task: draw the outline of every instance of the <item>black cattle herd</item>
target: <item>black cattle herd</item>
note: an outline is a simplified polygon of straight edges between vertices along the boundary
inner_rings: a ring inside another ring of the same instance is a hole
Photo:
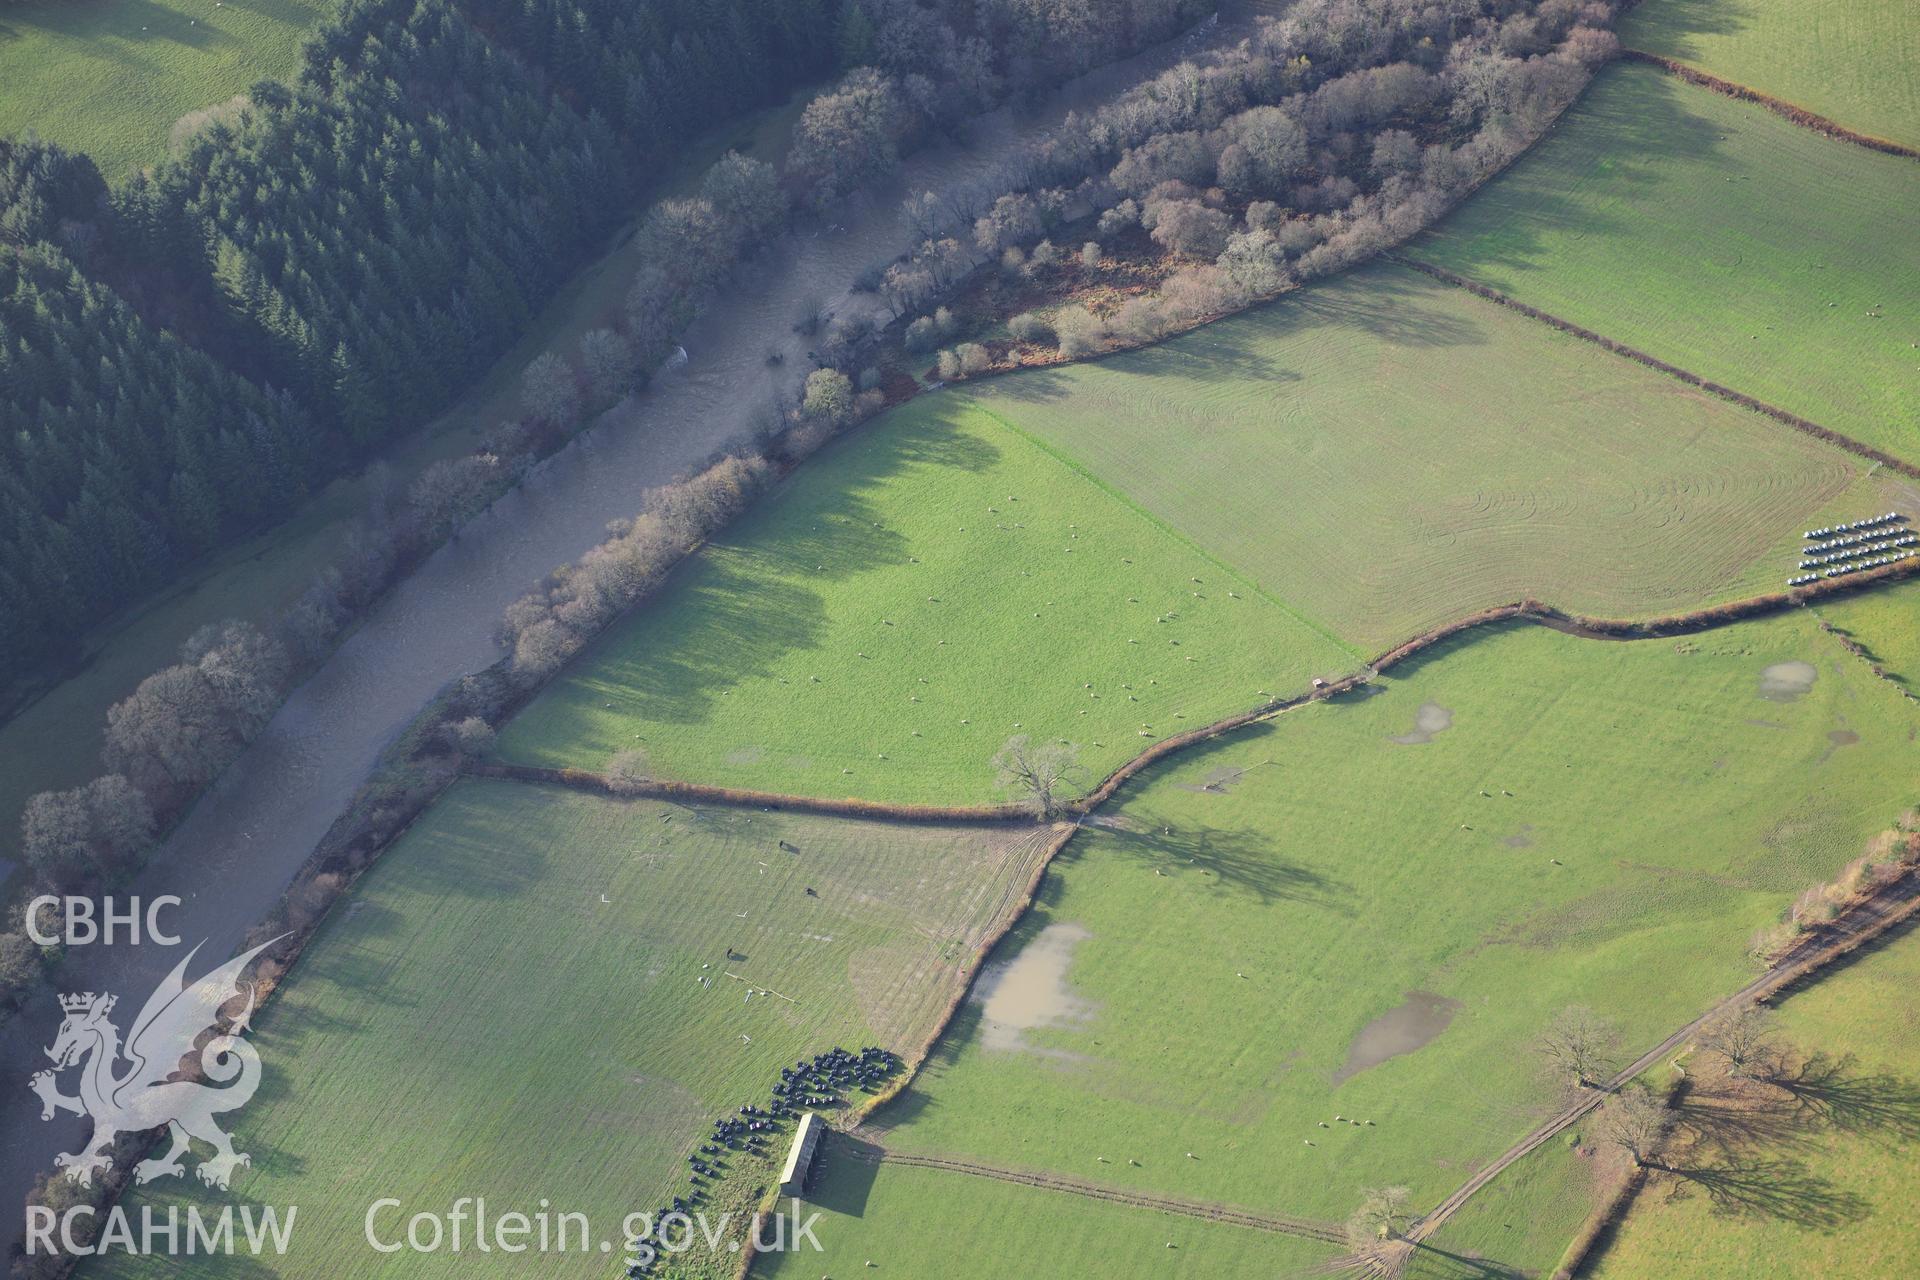
[[[743,1153],[758,1157],[769,1156],[769,1139],[788,1128],[805,1111],[845,1106],[846,1095],[856,1090],[873,1094],[904,1065],[897,1053],[875,1046],[863,1047],[856,1052],[838,1047],[780,1069],[779,1080],[772,1085],[767,1106],[748,1104],[714,1122],[710,1136],[688,1155],[689,1189],[654,1214],[647,1234],[635,1238],[640,1245],[659,1241],[662,1222],[670,1217],[692,1213],[707,1201],[709,1188],[724,1175],[730,1158]],[[628,1263],[626,1276],[641,1277],[651,1274],[660,1251],[656,1250]]]

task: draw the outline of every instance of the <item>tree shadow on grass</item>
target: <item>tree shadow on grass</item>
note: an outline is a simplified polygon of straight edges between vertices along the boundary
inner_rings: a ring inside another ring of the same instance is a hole
[[[1688,37],[1737,35],[1748,27],[1756,9],[1740,0],[1661,0],[1657,6],[1648,6],[1643,15],[1653,32],[1664,34],[1664,40],[1649,43],[1671,51],[1671,56],[1694,62],[1702,60],[1706,51]],[[1631,30],[1637,18],[1628,17],[1628,30],[1621,36],[1628,45],[1636,45]],[[1649,44],[1639,44],[1634,47],[1649,48]]]
[[[917,420],[889,420],[848,436],[801,469],[781,490],[725,538],[681,567],[663,594],[611,628],[571,669],[563,687],[572,693],[547,704],[547,714],[566,717],[549,725],[545,736],[556,742],[594,736],[583,726],[605,704],[644,720],[680,725],[706,722],[722,693],[748,678],[771,678],[789,655],[822,647],[829,628],[825,588],[878,568],[909,563],[911,543],[887,521],[895,513],[870,496],[910,472],[952,470],[979,473],[993,469],[1004,455],[990,440],[956,427],[951,415],[964,407],[955,402],[940,414]],[[832,696],[857,696],[852,685]]]
[[[1675,1128],[1693,1138],[1696,1151],[1707,1150],[1733,1157],[1762,1145],[1777,1150],[1803,1149],[1811,1144],[1814,1135],[1801,1109],[1791,1098],[1756,1085],[1737,1087],[1698,1087],[1687,1092],[1673,1107]]]
[[[1920,1139],[1920,1084],[1889,1073],[1861,1074],[1851,1054],[1836,1058],[1817,1052],[1791,1070],[1770,1075],[1767,1081],[1790,1097],[1813,1122],[1843,1133],[1898,1143]]]
[[[1276,351],[1298,335],[1356,329],[1396,345],[1454,347],[1486,343],[1485,327],[1459,311],[1445,286],[1408,273],[1370,271],[1357,278],[1360,286],[1318,286],[1305,288],[1156,345],[1116,355],[1100,363],[1103,370],[1118,377],[1173,378],[1195,383],[1297,384],[1305,376],[1276,359]],[[1024,404],[1064,400],[1077,391],[1081,378],[1071,370],[1047,369],[1020,373],[983,384],[982,393]]]
[[[1173,824],[1148,813],[1135,814],[1136,829],[1103,828],[1099,835],[1100,845],[1169,875],[1202,874],[1216,881],[1222,890],[1251,894],[1264,904],[1286,901],[1315,906],[1345,915],[1354,915],[1353,886],[1279,857],[1270,835],[1259,830]]]
[[[1738,1216],[1768,1217],[1828,1233],[1866,1217],[1871,1208],[1870,1202],[1791,1159],[1746,1158],[1728,1160],[1714,1164],[1668,1169],[1686,1187],[1702,1191],[1717,1211]]]
[[[1625,236],[1642,230],[1641,219],[1677,173],[1701,183],[1717,179],[1724,124],[1689,110],[1688,102],[1704,102],[1710,91],[1690,86],[1653,68],[1617,64],[1601,70],[1558,128],[1482,191],[1409,245],[1414,258],[1439,253],[1448,266],[1474,277],[1483,271],[1522,272],[1537,268],[1552,251],[1548,239]],[[1581,139],[1605,138],[1604,173],[1596,181]]]
[[[1687,1187],[1701,1190],[1720,1211],[1776,1218],[1828,1233],[1861,1219],[1872,1209],[1867,1199],[1839,1186],[1786,1153],[1809,1147],[1821,1132],[1837,1132],[1897,1144],[1920,1138],[1920,1085],[1889,1073],[1859,1073],[1850,1055],[1837,1058],[1818,1053],[1769,1073],[1764,1080],[1701,1088],[1676,1106],[1677,1122],[1695,1141],[1668,1171]]]
[[[1417,1246],[1400,1274],[1412,1280],[1525,1280],[1529,1273],[1493,1259],[1451,1252],[1423,1242]]]

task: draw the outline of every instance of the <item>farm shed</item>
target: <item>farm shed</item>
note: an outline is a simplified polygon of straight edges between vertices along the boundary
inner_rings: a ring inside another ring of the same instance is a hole
[[[807,1174],[825,1126],[815,1112],[807,1112],[802,1117],[798,1125],[781,1174],[780,1189],[781,1194],[797,1198],[802,1194]]]

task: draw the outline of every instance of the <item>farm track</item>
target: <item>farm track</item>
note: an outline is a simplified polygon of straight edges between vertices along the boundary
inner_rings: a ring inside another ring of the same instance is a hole
[[[903,1153],[866,1142],[834,1135],[836,1154],[863,1164],[878,1166],[884,1164],[946,1171],[1057,1191],[1103,1201],[1343,1245],[1347,1242],[1343,1230],[1336,1224],[1282,1215],[1270,1215],[1228,1205],[1155,1196],[1054,1175],[999,1167],[945,1157]]]
[[[1587,618],[1532,600],[1497,606],[1418,635],[1382,653],[1359,672],[1291,698],[1279,699],[1155,744],[1114,771],[1095,789],[1061,814],[1072,819],[1039,859],[1025,895],[1029,904],[1053,858],[1085,821],[1137,774],[1184,749],[1256,722],[1352,691],[1422,652],[1481,627],[1523,620],[1584,639],[1624,641],[1695,633],[1920,575],[1920,560],[1911,560],[1854,578],[1843,578],[1682,614],[1635,621]],[[1672,1052],[1704,1025],[1745,1001],[1768,1000],[1920,911],[1920,872],[1915,870],[1852,909],[1821,931],[1803,940],[1781,961],[1661,1041],[1604,1084],[1542,1124],[1481,1169],[1414,1227],[1409,1239],[1422,1242],[1500,1173],[1596,1109],[1609,1095]],[[1198,1218],[1345,1244],[1344,1234],[1333,1224],[1118,1190],[1076,1180],[932,1156],[905,1155],[846,1135],[835,1135],[845,1154],[862,1162],[945,1169]],[[888,820],[967,823],[1033,821],[1033,814],[1016,806],[918,806],[745,791],[697,784],[645,781],[627,795]],[[587,770],[477,764],[466,767],[469,774],[606,793],[607,777]],[[877,1107],[910,1087],[919,1066],[971,988],[971,981],[960,990],[894,1089],[875,1103]],[[980,949],[983,957],[1025,912],[1021,909]]]
[[[1654,66],[1684,81],[1734,99],[1759,105],[1794,124],[1834,139],[1883,153],[1920,160],[1920,150],[1896,142],[1855,131],[1828,118],[1745,85],[1724,79],[1679,60],[1636,49],[1622,48],[1618,56],[1623,60]]]
[[[1661,1041],[1605,1082],[1547,1121],[1482,1168],[1419,1223],[1408,1236],[1416,1244],[1430,1237],[1462,1206],[1503,1171],[1599,1107],[1606,1098],[1677,1049],[1706,1024],[1748,1002],[1765,1002],[1920,912],[1920,871],[1910,871],[1795,947],[1780,962]]]
[[[1588,342],[1741,407],[1765,415],[1796,430],[1909,477],[1920,480],[1920,467],[1800,416],[1666,362],[1650,354],[1523,302],[1453,271],[1394,250],[1386,255],[1395,262]]]

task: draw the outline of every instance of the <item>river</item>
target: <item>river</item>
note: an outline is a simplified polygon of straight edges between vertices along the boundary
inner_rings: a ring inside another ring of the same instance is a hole
[[[881,300],[850,288],[862,271],[910,249],[915,237],[898,210],[909,190],[957,191],[992,174],[1003,160],[1076,107],[1083,109],[1189,55],[1243,35],[1245,19],[1222,18],[1132,59],[1096,71],[1054,93],[1036,111],[999,111],[975,124],[967,146],[938,146],[911,157],[894,181],[835,212],[836,225],[791,235],[746,269],[685,335],[689,362],[602,416],[399,584],[325,664],[289,698],[258,739],[199,802],[125,894],[179,896],[184,903],[163,920],[184,947],[118,945],[74,950],[61,973],[61,990],[117,993],[122,1026],[192,943],[205,940],[197,970],[236,951],[247,930],[268,914],[295,873],[398,733],[433,694],[454,677],[484,668],[500,657],[493,633],[504,608],[549,571],[599,542],[609,521],[635,513],[643,493],[746,437],[756,412],[805,376],[809,342],[792,331],[805,303],[822,300],[837,316],[885,310]],[[66,1114],[44,1124],[26,1079],[42,1067],[60,1017],[52,998],[43,996],[0,1029],[0,1205],[17,1206],[56,1152],[74,1150],[83,1137],[83,1122]],[[18,1209],[0,1209],[0,1247],[9,1252],[23,1237]]]

